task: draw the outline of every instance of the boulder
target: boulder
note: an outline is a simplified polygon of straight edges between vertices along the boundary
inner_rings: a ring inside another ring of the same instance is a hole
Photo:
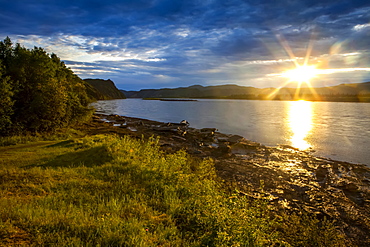
[[[216,133],[217,129],[215,128],[203,128],[199,130],[201,131],[199,132],[208,133],[213,133],[213,135],[215,131]]]
[[[189,126],[191,124],[186,120],[182,120],[180,123],[180,124],[185,126]]]
[[[219,144],[217,149],[216,150],[217,154],[220,155],[227,155],[229,154],[231,149],[229,145],[222,143],[220,144]]]
[[[241,141],[245,140],[244,137],[237,135],[233,135],[229,137],[228,138],[228,142],[233,143],[237,143]]]
[[[257,152],[259,145],[246,143],[244,142],[238,142],[238,143],[231,145],[231,153],[234,154],[246,155]]]

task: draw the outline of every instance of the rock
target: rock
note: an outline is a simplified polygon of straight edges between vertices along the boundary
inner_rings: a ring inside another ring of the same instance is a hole
[[[316,177],[319,183],[320,182],[326,182],[324,181],[327,176],[328,172],[329,171],[325,168],[321,166],[319,166],[316,170]]]
[[[211,143],[210,147],[211,146],[213,148],[218,148],[219,146],[219,145],[215,143]]]
[[[229,145],[223,144],[219,144],[217,150],[219,152],[225,154],[225,153],[229,153],[231,149]]]
[[[213,140],[213,138],[215,134],[216,133],[214,132],[218,130],[214,128],[204,128],[200,130],[199,137],[203,139],[210,140],[214,141]]]
[[[297,151],[299,151],[299,148],[296,148],[290,145],[284,144],[280,144],[279,147],[281,147],[283,149],[289,149]]]
[[[215,128],[204,128],[200,129],[200,132],[215,132],[218,130]]]
[[[187,120],[183,120],[179,123],[182,125],[189,126],[190,124]]]
[[[119,121],[125,121],[125,117],[119,115],[113,114],[110,115],[106,117],[110,120]]]
[[[343,190],[344,189],[350,192],[357,192],[359,189],[357,185],[351,182],[343,186]]]
[[[195,149],[191,150],[189,150],[188,153],[193,154],[199,154],[197,155],[202,154],[202,151]]]
[[[217,137],[217,141],[220,142],[229,142],[228,139],[230,138],[223,136],[219,137]]]
[[[176,140],[187,141],[186,138],[178,136],[175,136],[174,134],[173,138],[178,139]]]
[[[182,136],[185,136],[187,134],[187,130],[186,130],[179,128],[178,127],[177,132],[178,134]]]
[[[94,122],[98,122],[101,121],[100,117],[95,115],[94,114],[92,118]]]
[[[166,125],[166,126],[171,127],[186,127],[190,124],[185,120],[183,120],[179,123],[174,123],[168,122]]]
[[[176,131],[178,130],[178,126],[168,125],[166,126],[156,126],[152,127],[153,130],[160,131]]]
[[[174,147],[174,144],[172,143],[161,143],[160,146],[163,147]]]
[[[233,135],[229,137],[228,138],[228,142],[233,143],[237,143],[245,139],[244,138],[244,137],[237,135]]]
[[[257,145],[249,144],[240,142],[231,146],[231,153],[236,154],[245,155],[249,154],[254,153],[257,151],[259,146]]]
[[[195,130],[191,132],[195,139],[196,139],[201,142],[214,142],[214,136],[215,132],[213,132],[217,129],[211,128],[206,128],[199,130]]]

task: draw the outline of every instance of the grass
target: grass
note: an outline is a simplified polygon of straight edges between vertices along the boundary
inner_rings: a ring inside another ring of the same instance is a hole
[[[157,139],[137,140],[127,137],[121,138],[111,135],[94,136],[61,141],[36,141],[12,146],[0,147],[0,246],[344,246],[342,238],[331,222],[319,222],[313,218],[293,215],[277,216],[264,200],[251,201],[237,193],[230,193],[223,189],[224,185],[217,177],[211,160],[197,160],[189,156],[183,151],[173,154],[167,154],[160,152]]]
[[[73,129],[67,129],[63,128],[65,129],[59,129],[53,133],[44,134],[36,133],[26,133],[22,135],[18,135],[10,136],[0,137],[0,147],[13,145],[20,144],[34,143],[40,141],[49,141],[64,140],[80,136],[84,136],[85,134],[80,131]]]

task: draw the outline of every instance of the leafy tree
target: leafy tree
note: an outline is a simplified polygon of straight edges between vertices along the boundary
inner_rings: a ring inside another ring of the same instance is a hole
[[[12,100],[9,102],[14,102],[11,107],[12,111],[6,115],[10,116],[9,123],[12,123],[12,132],[30,131],[33,132],[53,131],[61,127],[69,126],[91,115],[92,111],[88,108],[89,100],[86,91],[85,82],[76,75],[54,54],[49,55],[43,48],[35,47],[31,50],[23,47],[19,44],[13,45],[10,39],[7,37],[4,42],[0,42],[0,60],[4,64],[5,78],[9,78],[13,81],[12,86],[5,86],[6,79],[4,79],[3,88],[4,94],[8,91],[8,95]]]
[[[11,117],[13,113],[13,103],[14,103],[12,99],[13,94],[11,82],[9,77],[3,76],[3,67],[0,60],[0,134],[5,134],[10,130],[12,122],[11,121]]]

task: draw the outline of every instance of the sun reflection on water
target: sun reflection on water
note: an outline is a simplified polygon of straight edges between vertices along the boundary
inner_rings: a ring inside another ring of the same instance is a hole
[[[289,107],[289,115],[288,120],[290,129],[293,135],[290,137],[291,145],[302,150],[305,150],[311,147],[311,145],[306,139],[312,128],[312,102],[300,100],[301,101],[291,101]]]

